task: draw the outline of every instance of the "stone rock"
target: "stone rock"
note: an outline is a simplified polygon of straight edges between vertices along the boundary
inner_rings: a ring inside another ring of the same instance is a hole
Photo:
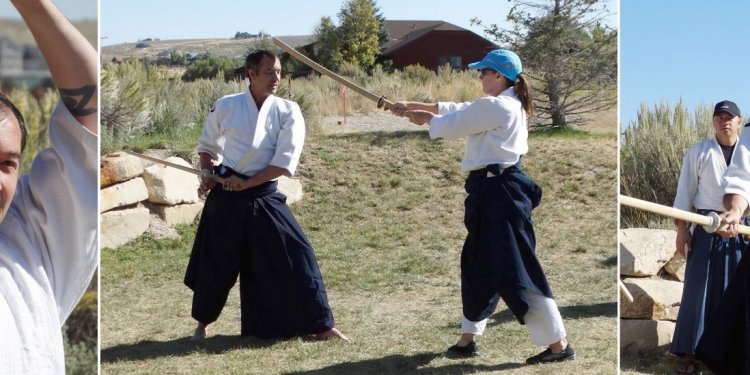
[[[621,318],[645,319],[668,320],[676,321],[682,294],[683,284],[675,281],[658,279],[638,279],[630,278],[622,281],[635,300],[631,303],[621,296],[620,311]]]
[[[104,212],[119,207],[135,204],[141,201],[148,199],[148,192],[143,178],[137,177],[118,184],[112,185],[101,190],[100,191],[100,212]]]
[[[633,354],[651,352],[664,352],[672,342],[675,326],[675,322],[652,320],[642,320],[620,319],[620,347],[622,352],[631,353]]]
[[[149,225],[149,210],[144,207],[140,206],[135,208],[105,212],[100,215],[101,238],[100,243],[101,248],[109,247],[112,248],[122,245],[138,237],[145,232]]]
[[[175,206],[163,205],[154,205],[156,212],[161,220],[163,220],[167,225],[172,226],[180,224],[192,224],[196,217],[200,213],[204,205],[202,201],[197,203],[174,205]]]
[[[278,190],[287,196],[287,205],[290,205],[302,199],[303,193],[302,185],[298,179],[294,179],[283,176],[278,179]]]
[[[141,160],[137,157],[122,152],[111,154],[102,158],[100,165],[100,183],[102,187],[108,186],[120,182],[128,180],[141,175],[144,170],[144,166]]]
[[[158,240],[165,239],[175,239],[180,238],[179,232],[176,229],[171,227],[158,216],[154,211],[153,207],[149,208],[151,213],[150,218],[149,226],[146,232],[150,234],[154,238]]]
[[[679,254],[675,253],[674,255],[664,267],[664,271],[671,275],[681,282],[684,282],[685,278],[686,259]]]
[[[198,176],[184,171],[158,164],[155,164],[145,169],[143,176],[148,192],[148,200],[153,203],[173,205],[184,203],[195,203],[199,201],[199,198],[197,190],[200,183]],[[191,168],[193,166],[181,158],[176,157],[171,157],[164,160]]]
[[[674,244],[676,232],[672,230],[660,230],[640,228],[628,228],[620,231],[620,274],[630,276],[652,276],[657,275],[659,271],[672,257],[675,252]]]

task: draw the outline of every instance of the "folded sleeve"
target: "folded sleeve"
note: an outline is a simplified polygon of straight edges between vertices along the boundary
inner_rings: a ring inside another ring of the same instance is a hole
[[[698,147],[694,146],[685,154],[682,165],[673,207],[685,211],[692,211],[698,187],[698,170],[697,166],[698,152]]]
[[[432,139],[441,138],[451,139],[452,138],[459,138],[492,130],[504,126],[509,126],[515,119],[517,112],[510,109],[503,100],[493,97],[488,97],[479,99],[468,105],[460,107],[455,107],[457,110],[448,113],[444,115],[435,116],[430,123],[429,134]],[[454,107],[446,107],[446,111],[454,108]]]
[[[98,137],[79,123],[62,103],[58,103],[50,119],[49,133],[51,147],[39,152],[33,161],[27,184],[19,197],[28,216],[28,222],[36,238],[36,243],[40,250],[44,268],[53,291],[58,308],[60,319],[63,323],[85,291],[98,263],[97,233],[98,215]]]
[[[202,134],[198,141],[198,145],[196,149],[197,153],[207,153],[214,160],[218,160],[222,149],[224,140],[221,133],[220,124],[221,100],[218,100],[211,109],[205,121]]]
[[[290,102],[288,109],[283,115],[280,132],[277,139],[275,152],[270,162],[270,165],[286,169],[292,176],[295,172],[300,158],[304,143],[305,135],[305,125],[302,113],[297,103]]]

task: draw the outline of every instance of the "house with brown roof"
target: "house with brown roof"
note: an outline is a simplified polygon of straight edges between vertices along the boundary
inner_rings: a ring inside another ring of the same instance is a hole
[[[386,20],[384,26],[389,36],[388,40],[381,46],[381,60],[391,60],[393,69],[402,69],[409,65],[420,65],[435,71],[441,66],[447,63],[457,70],[466,69],[469,63],[481,60],[487,52],[497,48],[493,43],[471,31],[444,21],[404,20]],[[300,37],[283,37],[284,42],[307,55],[312,56],[316,40],[315,36],[302,36]],[[294,72],[295,76],[309,73],[311,69],[306,68],[302,71]],[[281,59],[283,63],[292,57],[282,53]]]
[[[418,64],[435,71],[440,66],[448,63],[455,69],[465,69],[469,63],[480,60],[490,50],[497,48],[493,43],[471,31],[450,23],[442,21],[404,20],[386,20],[384,25],[389,35],[388,41],[381,46],[383,59],[391,60],[394,69],[401,69],[409,65]]]

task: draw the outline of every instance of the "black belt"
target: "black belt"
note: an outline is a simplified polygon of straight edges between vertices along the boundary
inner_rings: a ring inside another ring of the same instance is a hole
[[[469,177],[476,177],[480,175],[487,178],[487,173],[489,172],[496,176],[498,176],[502,173],[505,168],[502,167],[498,164],[492,164],[486,166],[483,168],[471,171],[470,170]]]
[[[243,190],[239,192],[231,192],[233,193],[240,194],[254,198],[260,198],[271,194],[277,191],[278,180],[272,180],[248,189]],[[248,179],[251,177],[240,173],[231,168],[222,164],[214,167],[214,173],[220,177],[225,178],[232,176],[236,176],[244,180]]]

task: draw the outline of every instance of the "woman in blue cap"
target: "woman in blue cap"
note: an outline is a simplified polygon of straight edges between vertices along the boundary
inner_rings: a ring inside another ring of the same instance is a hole
[[[479,70],[483,91],[487,96],[470,103],[434,103],[396,102],[391,109],[394,114],[408,117],[410,121],[418,125],[429,124],[430,138],[467,138],[466,149],[460,169],[466,176],[465,225],[468,231],[461,257],[462,302],[463,306],[462,334],[457,344],[448,349],[448,355],[455,357],[471,357],[479,354],[474,338],[483,333],[489,316],[493,313],[501,297],[519,322],[526,325],[533,341],[539,346],[548,347],[543,352],[527,359],[529,364],[555,362],[575,359],[575,352],[567,340],[563,322],[541,266],[535,254],[535,238],[530,211],[540,203],[542,191],[521,169],[520,159],[528,150],[527,116],[533,115],[532,100],[529,85],[523,74],[520,58],[512,51],[497,49],[487,54],[481,61],[469,64],[469,68]]]

